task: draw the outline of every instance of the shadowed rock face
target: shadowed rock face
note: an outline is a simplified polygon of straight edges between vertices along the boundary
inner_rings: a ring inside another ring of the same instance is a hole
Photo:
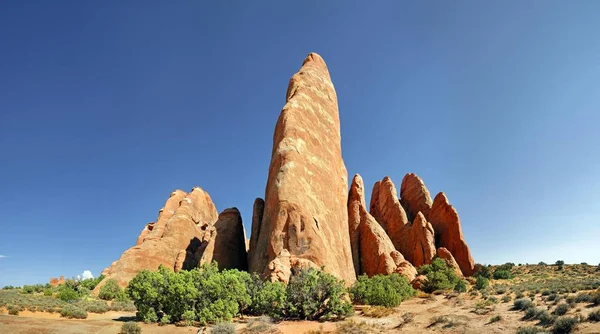
[[[340,125],[336,94],[325,63],[319,55],[312,53],[305,59],[302,68],[290,79],[286,100],[275,129],[272,155],[266,189],[264,210],[261,223],[252,225],[259,225],[256,243],[251,245],[250,270],[273,280],[287,281],[294,268],[324,266],[326,271],[344,280],[349,284],[355,281],[348,229],[347,195],[347,173],[341,154]]]
[[[412,246],[412,250],[406,255],[408,260],[416,267],[426,264],[429,264],[434,257],[436,252],[434,234],[434,230],[431,224],[425,220],[424,215],[419,211],[416,216],[410,229],[408,244]]]
[[[237,208],[231,208],[223,211],[220,215],[216,223],[208,228],[204,236],[204,240],[207,245],[202,252],[198,265],[215,261],[218,263],[219,269],[224,269],[233,268],[241,270],[247,270],[247,264],[246,241],[243,223],[240,213]]]
[[[189,194],[179,190],[173,192],[160,211],[156,222],[148,225],[139,236],[135,246],[125,251],[118,260],[102,272],[107,277],[95,288],[94,293],[98,292],[108,279],[115,279],[122,288],[141,270],[155,270],[161,265],[176,271],[183,269],[191,269],[202,263],[217,260],[220,268],[234,268],[243,270],[247,268],[244,230],[239,212],[235,208],[226,210],[219,216],[209,194],[196,186]]]
[[[448,198],[441,192],[436,195],[430,212],[429,219],[435,231],[436,246],[446,248],[453,256],[465,276],[472,276],[475,270],[473,258],[463,236],[459,217],[457,212],[453,206],[449,204]]]
[[[348,205],[349,217],[349,229],[351,238],[352,252],[354,261],[359,263],[354,267],[358,269],[356,274],[366,274],[369,276],[380,274],[390,274],[395,272],[405,276],[410,280],[414,279],[417,273],[415,268],[409,262],[405,260],[402,254],[396,250],[389,237],[380,225],[367,211],[365,206],[363,182],[361,177],[357,173],[354,177],[350,188]]]
[[[249,243],[248,259],[248,263],[252,257],[252,251],[257,247],[257,243],[260,231],[260,227],[262,222],[265,202],[262,198],[256,198],[253,207],[253,211],[250,240]]]

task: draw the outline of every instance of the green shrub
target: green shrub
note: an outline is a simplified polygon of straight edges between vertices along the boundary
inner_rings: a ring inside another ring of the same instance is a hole
[[[589,313],[587,319],[591,322],[600,322],[600,309],[598,310],[596,310]]]
[[[489,285],[489,281],[486,277],[482,276],[478,276],[476,280],[475,288],[478,290],[482,290],[486,289]]]
[[[336,318],[343,318],[351,313],[352,309],[352,305],[346,298],[346,289],[343,281],[339,280],[334,276],[323,271],[323,269],[317,270],[313,268],[303,269],[291,276],[288,284],[286,290],[287,297],[286,316],[293,319],[301,319],[314,320]]]
[[[493,277],[494,275],[494,279],[508,279],[512,278],[511,272],[508,270],[500,270],[496,269],[494,272]]]
[[[491,280],[492,276],[489,267],[482,264],[475,264],[475,272],[473,276],[476,277],[477,277],[481,276]]]
[[[502,302],[506,303],[510,301],[511,300],[511,296],[509,294],[505,294],[502,298],[502,300],[501,298]]]
[[[224,323],[215,324],[217,325],[213,326],[210,333],[215,334],[235,334],[235,326],[233,323],[229,322],[222,322]]]
[[[96,286],[98,284],[104,279],[104,276],[102,275],[98,276],[100,277],[94,278],[84,279],[79,281],[79,285],[84,288],[88,290],[93,290]]]
[[[172,322],[171,321],[169,314],[168,316],[168,314],[164,314],[160,320],[160,325],[166,325]]]
[[[556,319],[552,328],[552,332],[556,334],[562,334],[571,333],[576,327],[578,322],[576,318],[563,316]]]
[[[80,296],[76,290],[69,286],[65,285],[61,285],[58,290],[57,298],[66,302],[74,301],[78,299],[79,299]]]
[[[18,315],[21,310],[21,308],[17,306],[13,305],[9,305],[7,308],[9,316],[10,315]]]
[[[525,298],[521,298],[514,301],[513,306],[514,309],[517,310],[526,310],[534,306],[532,301],[529,299]]]
[[[187,310],[189,311],[185,311],[182,316],[182,320],[183,320],[185,325],[188,326],[192,326],[196,318],[195,312],[191,310]]]
[[[151,323],[155,323],[158,321],[158,317],[154,308],[150,307],[142,316],[142,320],[146,323],[148,324]]]
[[[461,279],[455,284],[454,291],[458,292],[463,293],[467,291],[467,287],[465,281]]]
[[[280,282],[262,281],[257,274],[252,274],[249,281],[247,281],[247,288],[251,301],[251,303],[245,311],[245,313],[253,315],[261,315],[265,314],[277,319],[281,318],[285,309],[286,297],[286,288],[284,283]]]
[[[422,286],[422,290],[429,293],[439,290],[453,289],[456,284],[459,280],[459,278],[456,274],[453,269],[449,267],[443,259],[437,258],[432,261],[431,264],[424,265],[418,268],[419,275],[425,275],[427,279]]]
[[[559,316],[564,315],[568,312],[569,308],[568,304],[563,304],[565,303],[557,305],[557,306],[553,312],[554,315],[558,315]]]
[[[53,290],[51,288],[47,288],[46,290],[45,288],[43,292],[44,296],[52,296],[53,294]]]
[[[127,321],[129,322],[124,323],[121,328],[120,334],[141,334],[142,330],[140,326],[135,322],[131,321]]]
[[[412,287],[406,277],[394,273],[390,275],[376,275],[370,278],[365,275],[359,276],[357,281],[350,289],[350,294],[354,302],[359,304],[374,305],[389,307],[399,306],[401,302],[411,297],[416,295],[416,291]]]
[[[111,300],[115,299],[118,295],[122,294],[122,290],[120,286],[118,285],[117,281],[113,279],[110,279],[106,281],[106,282],[100,289],[98,294],[98,298],[105,300]]]
[[[72,305],[66,305],[61,309],[60,313],[61,317],[69,318],[82,319],[86,319],[88,315],[88,313],[80,308]]]

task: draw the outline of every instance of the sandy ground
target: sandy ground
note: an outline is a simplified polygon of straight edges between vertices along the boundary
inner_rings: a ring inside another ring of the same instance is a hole
[[[394,333],[515,333],[518,327],[535,325],[537,321],[525,321],[521,320],[524,313],[510,310],[513,302],[495,304],[490,312],[484,315],[479,315],[473,312],[476,303],[480,298],[473,299],[465,293],[458,296],[447,297],[442,295],[425,298],[416,298],[402,303],[391,316],[380,318],[367,318],[360,315],[362,307],[357,307],[357,314],[349,319],[375,325],[382,328],[377,332]],[[110,312],[103,314],[89,314],[89,318],[85,320],[61,319],[58,314],[50,314],[39,312],[34,313],[25,311],[18,316],[0,315],[0,333],[64,333],[68,334],[77,333],[119,333],[122,322],[135,314],[130,313]],[[313,330],[320,330],[325,333],[334,331],[339,323],[331,322],[285,321],[276,325],[282,334],[303,333]],[[140,323],[143,333],[197,333],[198,327],[185,327],[149,325]],[[579,326],[576,333],[600,333],[600,323],[583,322]],[[445,328],[443,324],[432,325],[434,317],[447,316],[454,320],[454,325]],[[580,313],[585,317],[592,309],[580,303],[577,308],[570,310],[569,315]],[[237,319],[236,324],[238,329],[244,328],[247,319]],[[405,323],[402,316],[408,312],[414,316],[412,321]],[[500,315],[502,320],[492,323],[488,322],[494,315]]]

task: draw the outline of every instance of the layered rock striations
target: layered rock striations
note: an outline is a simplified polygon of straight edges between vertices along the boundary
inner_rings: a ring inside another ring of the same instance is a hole
[[[247,269],[245,245],[245,239],[242,222],[237,209],[227,209],[219,216],[209,194],[197,186],[188,193],[178,190],[174,191],[161,210],[155,223],[148,224],[142,232],[135,245],[123,253],[119,259],[101,273],[106,277],[94,290],[96,294],[108,279],[113,279],[123,287],[141,270],[155,270],[161,265],[176,271],[197,267],[201,263],[216,260],[221,268],[228,268]]]
[[[355,276],[348,232],[347,191],[347,172],[342,158],[339,116],[336,93],[325,62],[319,55],[312,53],[304,60],[302,67],[291,79],[287,91],[286,102],[280,115],[274,133],[272,154],[265,194],[264,210],[260,222],[252,225],[259,232],[254,244],[251,239],[249,269],[273,280],[287,281],[293,270],[304,267],[324,267],[326,271],[344,280],[349,284],[355,281]]]

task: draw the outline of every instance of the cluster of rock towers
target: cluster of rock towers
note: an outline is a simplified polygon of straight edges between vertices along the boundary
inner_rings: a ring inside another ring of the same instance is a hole
[[[217,261],[220,268],[234,268],[258,273],[267,279],[287,282],[294,271],[306,267],[322,268],[351,285],[361,273],[369,275],[399,273],[413,280],[417,274],[416,267],[429,263],[436,257],[442,258],[461,275],[469,276],[474,273],[474,262],[462,234],[459,216],[444,194],[440,193],[432,199],[422,180],[414,174],[407,174],[401,182],[400,199],[394,184],[388,176],[374,184],[368,211],[365,201],[363,180],[355,174],[348,192],[348,174],[342,158],[339,113],[336,93],[325,62],[319,55],[312,53],[304,61],[302,67],[290,80],[286,101],[275,128],[272,153],[264,200],[258,197],[254,204],[251,233],[247,241],[239,210],[235,208],[226,209],[219,214],[208,193],[197,187],[187,193],[178,189],[172,193],[154,222],[147,224],[138,237],[135,245],[126,251],[102,273],[106,277],[96,288],[96,293],[107,279],[114,279],[123,287],[142,269],[156,270],[161,264],[176,271],[193,268],[208,262]]]

